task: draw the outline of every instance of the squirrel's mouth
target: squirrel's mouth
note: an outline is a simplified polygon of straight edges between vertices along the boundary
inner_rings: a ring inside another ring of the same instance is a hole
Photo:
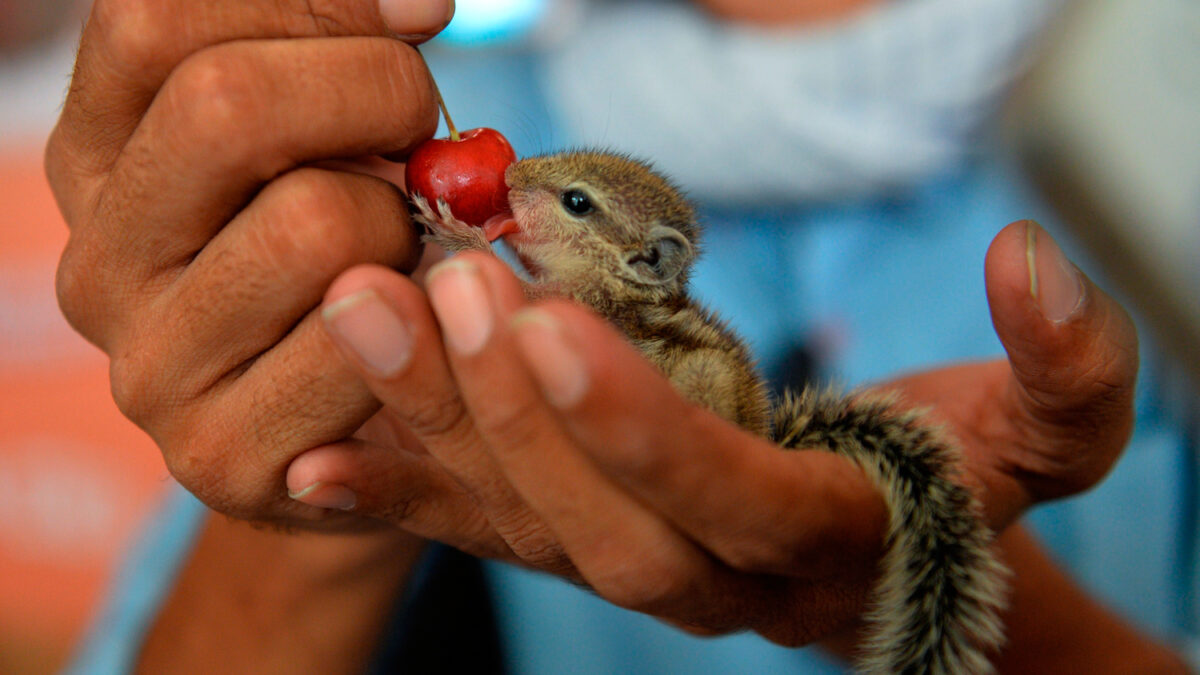
[[[506,211],[490,217],[481,225],[485,236],[489,242],[493,242],[505,235],[521,231],[512,211]]]
[[[521,278],[526,282],[537,283],[544,281],[545,267],[540,264],[531,250],[536,243],[530,235],[526,226],[532,219],[526,194],[515,191],[509,193],[510,210],[492,217],[483,226],[486,238],[490,241],[496,254]]]

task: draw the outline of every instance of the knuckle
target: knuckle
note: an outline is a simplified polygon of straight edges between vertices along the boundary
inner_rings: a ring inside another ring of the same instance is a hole
[[[265,85],[256,74],[259,70],[241,46],[235,43],[227,43],[201,50],[184,60],[172,74],[164,86],[161,96],[173,119],[175,133],[183,136],[175,139],[177,143],[204,148],[221,147],[220,155],[228,164],[229,169],[253,165],[256,139],[266,132],[264,115],[262,90]]]
[[[170,336],[178,334],[156,316],[149,316],[137,322],[121,338],[121,348],[112,352],[109,370],[111,394],[121,413],[153,436],[167,434],[187,423],[187,410],[203,396],[195,382],[195,364],[181,357],[178,341]]]
[[[113,399],[122,414],[144,430],[151,431],[161,410],[172,405],[172,395],[163,388],[164,375],[168,372],[154,347],[138,337],[131,341],[131,347],[113,356],[110,363],[110,386]]]
[[[94,4],[91,20],[92,25],[99,34],[102,48],[119,63],[129,66],[147,65],[161,62],[164,57],[164,46],[169,44],[169,13],[161,2],[138,0],[97,0]]]
[[[477,424],[484,435],[491,439],[495,439],[506,447],[518,448],[531,446],[543,441],[544,426],[537,422],[541,417],[540,401],[526,396],[507,397],[503,400],[495,399],[490,400],[475,410]]]
[[[525,563],[537,569],[554,573],[558,573],[571,567],[560,544],[546,531],[527,533],[521,536],[506,539],[512,551]]]
[[[89,272],[89,267],[81,258],[83,249],[77,245],[77,239],[71,238],[64,250],[56,273],[55,286],[57,302],[64,316],[73,327],[86,337],[92,338],[86,318],[88,309],[94,306],[94,297],[96,286]]]
[[[249,447],[245,441],[209,425],[185,425],[160,445],[167,470],[177,482],[211,508],[234,518],[250,520],[263,518],[270,495],[269,491],[252,478],[245,458],[256,456],[254,447]],[[233,457],[240,461],[227,461]]]
[[[264,190],[265,226],[256,232],[265,259],[279,268],[291,269],[299,259],[326,276],[337,274],[356,263],[373,262],[394,266],[415,262],[419,249],[414,230],[396,225],[405,218],[406,207],[394,186],[373,177],[308,167],[304,167],[284,173]]]
[[[211,439],[207,434],[184,435],[179,442],[160,443],[166,467],[171,476],[185,488],[210,505],[219,500],[227,504],[236,501],[228,498],[219,498],[217,486],[232,483],[227,480],[228,466],[223,462],[214,461]]]
[[[345,13],[356,10],[358,5],[352,4],[348,7],[339,6],[333,3],[310,0],[292,0],[282,4],[286,12],[286,19],[294,25],[289,33],[295,35],[309,35],[332,36],[350,34],[353,30],[353,26],[347,24]]]
[[[419,397],[408,405],[394,407],[407,425],[420,437],[435,442],[458,441],[466,438],[472,425],[469,415],[461,399],[454,396],[435,396]]]
[[[616,605],[639,612],[654,614],[665,613],[678,606],[691,591],[691,585],[675,563],[662,555],[643,551],[635,556],[626,551],[600,566],[600,573],[584,574],[597,593]]]
[[[416,494],[400,494],[392,496],[388,503],[376,508],[374,514],[377,518],[396,525],[404,525],[418,515],[424,505]]]
[[[297,260],[309,261],[315,265],[328,265],[327,273],[333,273],[349,266],[369,254],[370,243],[363,235],[359,208],[340,175],[316,169],[304,168],[289,172],[272,183],[267,196],[271,208],[268,225],[257,231],[262,252],[278,266],[294,266]]]
[[[519,512],[503,517],[491,516],[497,530],[504,538],[510,549],[524,562],[537,569],[554,573],[560,573],[573,567],[568,558],[560,542],[532,511],[523,508]]]
[[[138,426],[145,429],[146,421],[150,414],[150,405],[153,399],[145,393],[147,388],[146,379],[141,371],[131,363],[132,359],[115,357],[110,361],[109,375],[111,394],[119,411]]]

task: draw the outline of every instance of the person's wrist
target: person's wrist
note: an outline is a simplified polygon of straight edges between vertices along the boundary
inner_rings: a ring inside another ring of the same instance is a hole
[[[396,600],[409,581],[424,544],[418,539],[400,531],[374,531],[351,534],[309,531],[290,533],[271,526],[256,525],[210,512],[183,568],[147,634],[138,659],[136,672],[157,673],[208,669],[216,652],[223,663],[236,664],[236,670],[247,672],[362,672],[395,607]],[[307,636],[296,642],[295,635]]]

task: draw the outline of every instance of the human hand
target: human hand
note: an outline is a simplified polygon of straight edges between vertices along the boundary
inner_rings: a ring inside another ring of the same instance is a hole
[[[1114,464],[1131,434],[1138,359],[1137,331],[1124,309],[1074,267],[1047,233],[1031,221],[1010,224],[993,239],[985,263],[988,298],[995,327],[1009,359],[952,366],[909,375],[881,386],[901,392],[904,402],[929,407],[931,420],[946,424],[964,449],[964,477],[980,490],[990,526],[1000,531],[1034,503],[1076,494],[1097,484]]]
[[[437,115],[425,63],[410,45],[438,31],[449,19],[449,3],[437,0],[385,3],[386,23],[377,2],[261,2],[216,3],[98,0],[84,31],[71,89],[46,151],[46,171],[71,232],[58,274],[59,303],[72,326],[110,355],[113,394],[121,410],[153,436],[177,480],[219,511],[243,518],[297,524],[329,518],[326,512],[286,499],[283,475],[289,461],[306,449],[347,438],[376,411],[378,404],[333,349],[313,312],[331,281],[346,268],[366,261],[411,270],[420,252],[401,191],[381,179],[310,164],[325,159],[403,153],[434,133]],[[355,517],[343,516],[336,525],[350,526]],[[422,485],[437,484],[423,471]]]
[[[430,272],[427,296],[412,280],[380,267],[356,267],[333,284],[324,308],[330,328],[363,371],[398,428],[409,429],[470,495],[501,540],[486,555],[514,560],[585,583],[608,600],[706,632],[752,628],[784,644],[801,644],[829,632],[857,614],[874,569],[884,525],[883,503],[854,465],[823,451],[786,453],[681,398],[671,385],[604,320],[566,301],[551,301],[531,310],[515,278],[499,259],[466,253]],[[387,446],[365,446],[352,453],[337,446],[308,453],[292,464],[288,484],[294,492],[315,481],[346,486],[357,494],[357,510],[388,513],[401,528],[414,508],[405,487],[382,480],[395,455]],[[423,530],[424,535],[445,539],[445,534]],[[454,536],[455,522],[442,525]]]
[[[692,627],[715,631],[749,627],[788,645],[821,637],[858,614],[875,562],[882,525],[882,505],[861,474],[837,457],[821,452],[784,453],[684,401],[608,324],[569,303],[550,301],[531,311],[508,272],[494,259],[471,255],[445,266],[430,282],[429,301],[417,286],[385,269],[359,267],[333,285],[325,307],[330,327],[399,427],[410,428],[464,486],[507,546],[489,553],[585,581],[609,600]],[[1133,332],[1118,305],[1080,276],[1083,302],[1071,299],[1068,286],[1052,284],[1048,263],[1057,263],[1045,237],[1035,238],[1042,305],[1030,293],[1024,225],[1015,223],[998,236],[988,258],[988,280],[997,327],[1014,360],[923,373],[893,382],[911,401],[936,405],[939,417],[965,444],[968,461],[964,467],[997,528],[1006,525],[1031,501],[1079,489],[1099,478],[1118,453],[1128,432],[1130,392],[1136,367]],[[396,501],[410,498],[378,478],[392,461],[385,447],[353,454],[337,446],[308,453],[293,463],[288,481],[294,490],[314,480],[347,486],[359,496],[359,508],[401,514],[419,509]],[[1079,457],[1031,480],[1029,457]],[[479,294],[466,294],[462,284],[472,278],[484,283]],[[1056,396],[1025,400],[1025,391],[1057,392]],[[1094,457],[1078,454],[1080,429]]]

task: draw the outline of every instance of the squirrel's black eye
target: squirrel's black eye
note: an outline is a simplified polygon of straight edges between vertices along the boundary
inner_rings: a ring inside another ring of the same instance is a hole
[[[569,212],[580,217],[594,210],[593,204],[587,194],[581,190],[577,189],[570,189],[563,192],[561,196],[561,202],[564,208]]]

